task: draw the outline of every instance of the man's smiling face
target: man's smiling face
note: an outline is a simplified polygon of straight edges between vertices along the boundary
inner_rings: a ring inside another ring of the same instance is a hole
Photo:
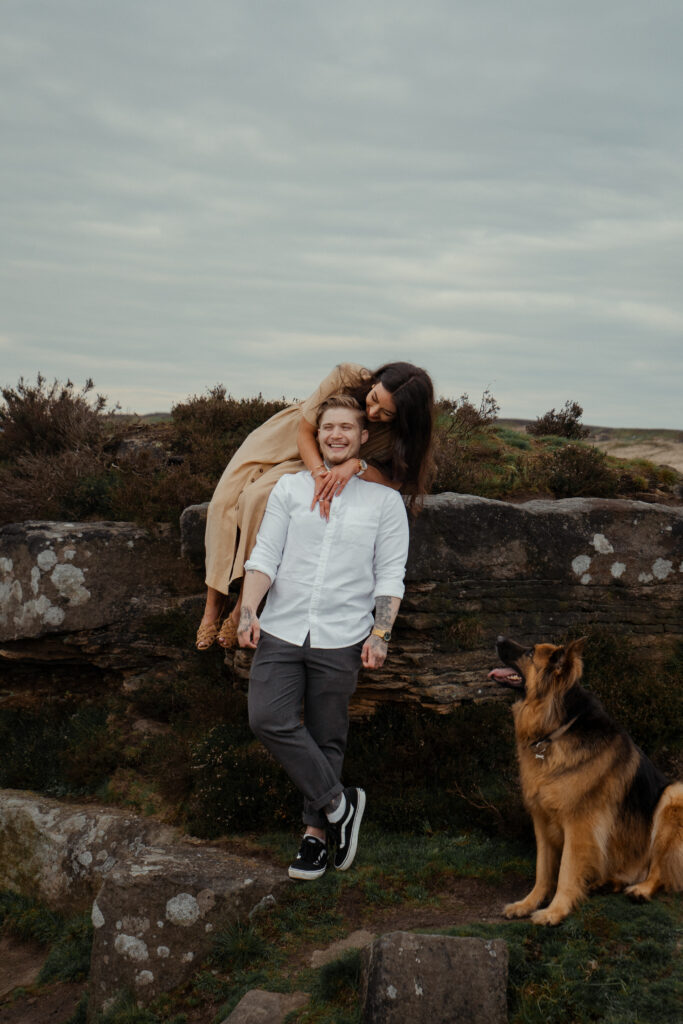
[[[368,433],[361,425],[361,413],[347,408],[332,408],[325,411],[320,421],[318,429],[318,441],[321,453],[327,464],[331,466],[340,464],[350,458],[358,457],[361,445],[367,440]]]

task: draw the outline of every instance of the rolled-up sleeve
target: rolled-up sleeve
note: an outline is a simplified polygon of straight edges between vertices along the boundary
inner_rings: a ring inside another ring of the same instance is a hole
[[[289,523],[289,506],[290,500],[289,485],[290,477],[286,476],[279,479],[270,494],[264,516],[257,537],[256,543],[249,558],[244,565],[245,571],[254,570],[266,574],[273,583],[282,559]]]
[[[404,579],[409,546],[409,529],[406,510],[402,499],[397,491],[389,491],[384,502],[375,544],[375,581],[374,597],[387,596],[402,599],[405,591]]]

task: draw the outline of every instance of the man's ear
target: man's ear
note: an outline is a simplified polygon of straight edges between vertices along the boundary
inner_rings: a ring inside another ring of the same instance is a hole
[[[369,432],[367,429],[363,429],[361,433],[361,445],[365,444],[367,441],[369,436]]]

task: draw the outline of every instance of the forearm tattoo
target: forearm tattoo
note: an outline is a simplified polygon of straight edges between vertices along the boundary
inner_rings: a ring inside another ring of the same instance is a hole
[[[375,627],[379,629],[390,630],[395,617],[392,613],[392,598],[388,596],[380,596],[376,598],[375,617]]]
[[[238,633],[244,632],[248,630],[256,617],[252,609],[242,606],[240,613],[240,616],[238,628]]]

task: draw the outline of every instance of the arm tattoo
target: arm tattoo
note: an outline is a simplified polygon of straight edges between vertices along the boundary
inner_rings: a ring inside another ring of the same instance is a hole
[[[238,632],[243,632],[248,630],[255,617],[253,610],[242,606],[240,616],[238,628]]]
[[[387,596],[379,596],[376,598],[375,617],[375,626],[380,629],[390,630],[395,616],[392,615],[392,598]]]

